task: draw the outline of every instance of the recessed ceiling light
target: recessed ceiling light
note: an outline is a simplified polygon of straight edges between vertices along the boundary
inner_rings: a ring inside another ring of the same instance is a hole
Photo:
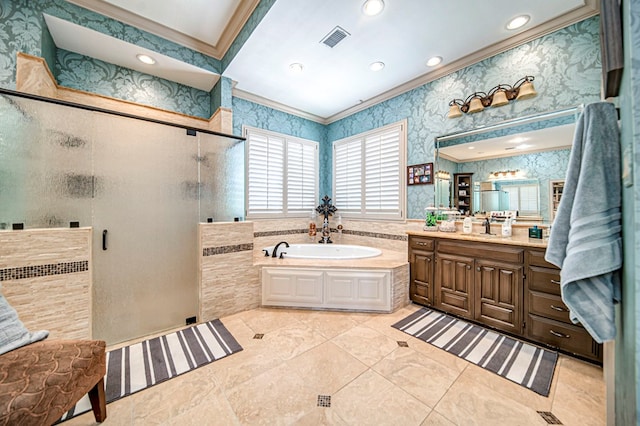
[[[527,24],[530,19],[530,15],[521,15],[516,17],[509,21],[506,27],[509,30],[514,30],[520,28],[526,24]]]
[[[371,63],[369,67],[371,71],[378,71],[382,70],[385,66],[384,62],[378,61],[376,62]]]
[[[383,0],[366,0],[362,7],[363,13],[368,16],[374,16],[382,12],[384,8],[384,4]]]
[[[436,66],[442,62],[442,57],[438,56],[434,56],[427,61],[426,65],[430,67]]]
[[[475,147],[473,146],[469,146],[468,149],[471,150],[475,149]]]
[[[145,54],[138,54],[136,56],[138,60],[148,65],[152,65],[156,63],[156,60],[150,56]]]
[[[294,73],[300,73],[303,71],[304,67],[301,63],[292,63],[291,65],[290,63],[289,69]]]

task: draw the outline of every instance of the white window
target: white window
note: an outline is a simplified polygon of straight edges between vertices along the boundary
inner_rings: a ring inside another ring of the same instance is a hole
[[[538,184],[524,184],[520,185],[514,184],[509,184],[507,185],[501,185],[501,189],[508,192],[509,196],[509,210],[518,210],[519,214],[527,216],[532,215],[536,216],[540,214]]]
[[[307,140],[250,127],[244,127],[243,131],[246,138],[246,218],[297,216],[308,215],[316,206],[318,198],[318,142]]]
[[[405,184],[406,120],[400,122],[334,142],[333,147],[333,185],[334,193],[333,202],[342,215],[376,219],[404,219],[405,191]]]

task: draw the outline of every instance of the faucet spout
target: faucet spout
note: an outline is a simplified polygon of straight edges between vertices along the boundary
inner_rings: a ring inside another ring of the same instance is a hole
[[[490,219],[487,217],[485,220],[484,224],[485,230],[484,234],[491,234],[491,228]]]
[[[277,251],[280,245],[284,244],[286,248],[290,247],[288,243],[285,241],[281,241],[275,246],[273,250],[272,255],[273,258],[278,258]]]

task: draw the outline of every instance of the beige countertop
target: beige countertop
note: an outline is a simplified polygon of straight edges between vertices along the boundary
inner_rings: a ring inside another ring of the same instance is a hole
[[[524,246],[528,247],[543,248],[547,247],[548,238],[541,239],[529,238],[528,234],[520,234],[516,233],[511,237],[503,237],[499,234],[489,236],[487,235],[476,232],[471,234],[465,234],[461,232],[422,231],[411,230],[406,233],[410,235],[466,241],[482,242],[498,244]]]
[[[382,254],[376,257],[357,259],[341,259],[343,260],[329,259],[325,260],[321,259],[301,259],[287,258],[281,259],[277,258],[267,257],[261,251],[254,251],[254,266],[264,267],[271,266],[281,267],[285,266],[290,267],[298,267],[311,268],[315,267],[326,268],[338,268],[343,269],[358,268],[381,269],[390,269],[402,266],[408,264],[407,251],[402,252],[382,249]]]

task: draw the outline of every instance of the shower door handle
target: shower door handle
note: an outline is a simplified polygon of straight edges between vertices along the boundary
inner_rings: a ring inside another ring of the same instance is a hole
[[[102,250],[105,251],[107,250],[107,235],[108,231],[105,229],[102,234]]]

